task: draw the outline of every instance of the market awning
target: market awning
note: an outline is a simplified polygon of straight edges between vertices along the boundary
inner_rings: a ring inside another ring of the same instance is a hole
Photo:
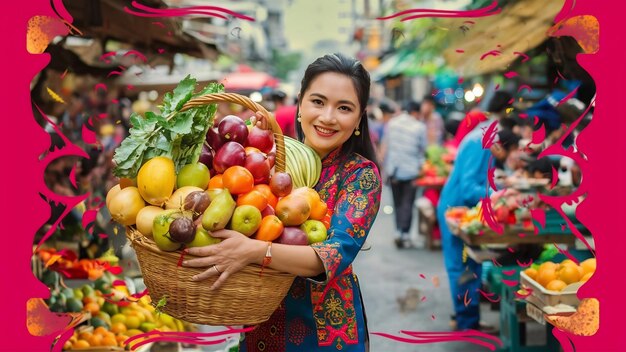
[[[184,33],[181,29],[182,18],[176,17],[144,17],[131,14],[124,10],[124,6],[130,6],[130,1],[122,0],[102,0],[98,1],[67,1],[63,3],[74,19],[73,25],[81,32],[83,36],[106,40],[111,39],[132,45],[136,49],[147,54],[161,52],[166,54],[179,53],[184,53],[198,57],[217,56],[217,50],[215,44],[203,42]],[[163,8],[167,6],[160,0],[146,0],[141,4],[155,8]]]
[[[475,24],[465,23],[466,19],[453,19],[442,21],[441,26],[450,29],[451,43],[443,52],[443,56],[449,66],[465,77],[504,70],[521,55],[516,53],[526,53],[540,45],[548,39],[547,32],[552,25],[555,17],[561,9],[564,1],[525,0],[516,2],[504,8],[500,14],[474,20]],[[468,30],[455,30],[465,25]]]
[[[264,72],[234,72],[226,75],[220,82],[225,86],[226,90],[260,90],[264,88],[277,88],[279,84],[279,80],[276,78]]]
[[[442,59],[425,59],[420,56],[418,51],[414,49],[401,49],[387,57],[376,69],[372,71],[372,80],[378,80],[387,77],[402,75],[410,77],[418,75],[432,75],[439,72],[444,67],[444,63]]]

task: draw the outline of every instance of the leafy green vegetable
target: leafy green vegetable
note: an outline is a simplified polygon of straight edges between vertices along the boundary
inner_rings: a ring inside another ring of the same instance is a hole
[[[185,103],[191,99],[206,94],[223,92],[223,84],[211,83],[195,94],[193,93],[196,88],[196,80],[188,75],[178,85],[173,91],[165,94],[159,115],[148,111],[144,117],[134,112],[130,118],[132,126],[130,134],[115,151],[113,159],[116,165],[113,171],[114,175],[120,177],[135,178],[141,166],[148,160],[157,156],[167,156],[174,161],[177,173],[184,165],[198,161],[206,134],[212,123],[217,107],[215,103],[191,108],[183,112],[180,111]]]

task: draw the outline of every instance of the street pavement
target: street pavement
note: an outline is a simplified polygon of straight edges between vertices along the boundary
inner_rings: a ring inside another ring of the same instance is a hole
[[[466,342],[462,343],[453,342],[422,344],[408,344],[372,334],[376,332],[392,334],[410,338],[410,336],[400,334],[400,330],[427,332],[451,332],[449,324],[452,311],[452,303],[441,250],[431,251],[427,249],[397,249],[394,243],[394,215],[383,212],[383,207],[392,205],[390,188],[384,187],[381,204],[378,216],[368,236],[371,249],[360,253],[354,263],[354,269],[359,279],[366,311],[370,333],[371,351],[395,351],[399,352],[418,351],[440,352],[447,351],[488,351],[487,348]],[[488,304],[481,307],[482,320],[492,325],[498,326],[498,311],[490,311]],[[412,234],[416,234],[417,217],[414,217]],[[400,302],[406,302],[403,310]]]

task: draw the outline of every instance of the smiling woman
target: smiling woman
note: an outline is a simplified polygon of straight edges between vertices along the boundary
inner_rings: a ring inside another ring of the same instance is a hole
[[[352,263],[361,249],[378,212],[381,193],[381,183],[365,118],[365,106],[369,97],[370,75],[357,60],[336,53],[319,58],[308,67],[302,80],[297,127],[300,139],[317,152],[323,161],[319,182],[314,187],[332,215],[326,240],[308,245],[291,245],[276,243],[269,246],[267,242],[249,238],[236,231],[226,230],[215,231],[211,235],[223,239],[218,245],[187,249],[190,254],[200,257],[183,262],[184,266],[204,267],[206,271],[196,279],[200,280],[216,274],[220,277],[214,286],[224,281],[233,273],[250,263],[262,264],[279,271],[290,273],[297,276],[287,295],[269,319],[246,334],[240,345],[240,351],[369,351],[369,339],[363,303],[357,278],[352,269]]]

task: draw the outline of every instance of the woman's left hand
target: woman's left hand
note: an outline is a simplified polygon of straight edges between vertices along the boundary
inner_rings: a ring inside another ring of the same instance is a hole
[[[256,112],[251,118],[251,120],[252,124],[264,130],[267,130],[269,126],[268,127],[269,123],[264,115],[260,112]]]
[[[188,267],[209,268],[201,273],[192,277],[192,281],[199,281],[219,274],[219,277],[212,286],[211,289],[217,289],[227,280],[230,275],[240,270],[249,264],[255,262],[254,253],[254,241],[242,234],[235,231],[225,229],[217,231],[211,233],[211,236],[222,239],[221,243],[207,246],[191,248],[186,249],[187,253],[202,258],[196,258],[183,261],[183,266]]]

